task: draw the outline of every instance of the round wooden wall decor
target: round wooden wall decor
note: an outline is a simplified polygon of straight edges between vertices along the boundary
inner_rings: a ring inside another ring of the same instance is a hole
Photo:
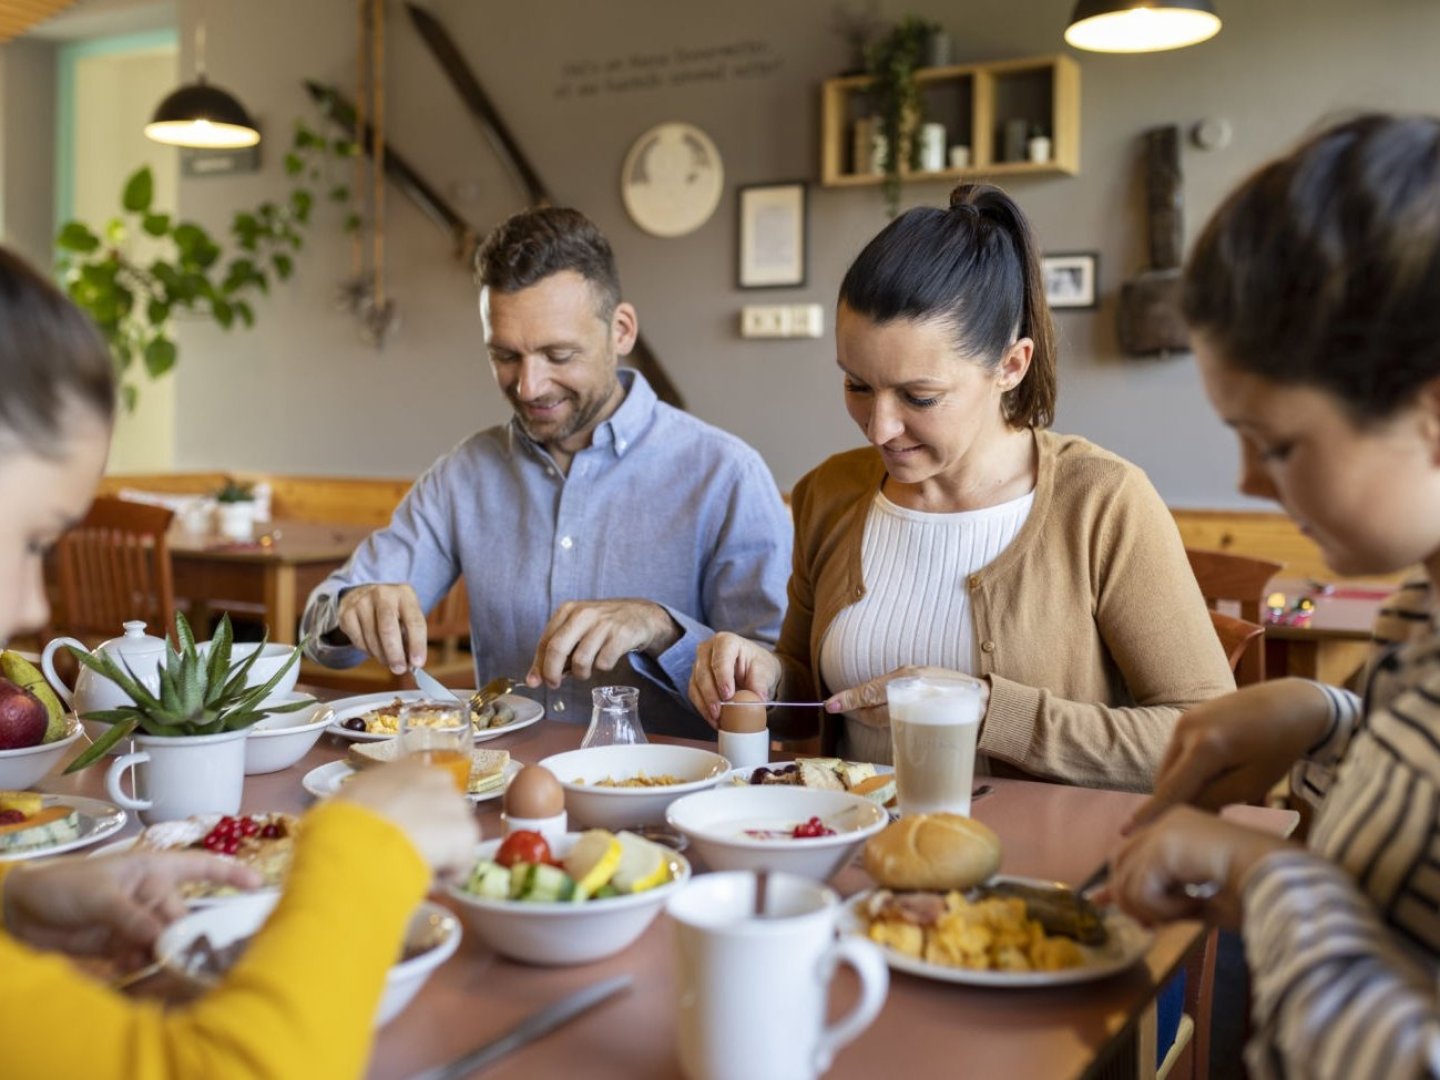
[[[723,165],[715,144],[702,130],[685,122],[666,122],[651,128],[639,137],[628,152],[622,170],[621,186],[624,205],[635,224],[646,232],[659,237],[678,237],[694,231],[708,221],[718,205],[724,185]]]

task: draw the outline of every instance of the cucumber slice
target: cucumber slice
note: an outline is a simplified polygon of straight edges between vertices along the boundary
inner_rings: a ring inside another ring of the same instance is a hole
[[[533,867],[523,899],[538,902],[558,902],[570,899],[574,891],[574,881],[562,870],[556,867],[542,864]]]

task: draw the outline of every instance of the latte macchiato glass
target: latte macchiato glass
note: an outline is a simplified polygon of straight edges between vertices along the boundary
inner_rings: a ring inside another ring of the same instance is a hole
[[[916,676],[895,679],[886,684],[898,800],[902,815],[945,812],[969,816],[978,731],[981,715],[981,690],[976,681],[930,676]]]

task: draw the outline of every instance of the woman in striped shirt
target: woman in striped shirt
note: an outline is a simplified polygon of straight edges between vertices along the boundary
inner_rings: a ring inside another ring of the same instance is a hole
[[[1390,640],[1371,665],[1363,698],[1302,680],[1273,681],[1203,705],[1182,717],[1160,769],[1154,796],[1139,813],[1114,863],[1111,893],[1127,909],[1150,920],[1204,915],[1224,925],[1243,927],[1253,979],[1254,1034],[1247,1062],[1257,1077],[1422,1077],[1440,1072],[1440,709],[1440,634],[1432,593],[1440,578],[1440,120],[1370,115],[1328,129],[1244,182],[1209,222],[1186,269],[1184,303],[1208,397],[1241,440],[1244,493],[1276,499],[1316,542],[1337,574],[1388,574],[1419,563],[1426,575],[1400,592],[1378,637]],[[1206,810],[1260,796],[1293,765],[1295,789],[1320,802],[1308,849],[1220,821]],[[1208,901],[1190,899],[1184,886],[1206,883],[1219,889]]]

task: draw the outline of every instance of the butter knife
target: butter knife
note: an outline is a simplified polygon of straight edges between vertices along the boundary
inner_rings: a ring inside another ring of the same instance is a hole
[[[420,667],[415,667],[410,670],[420,690],[433,699],[437,698],[441,701],[456,701],[462,704],[469,704],[451,689],[443,685],[440,681]]]
[[[415,1075],[411,1080],[461,1080],[490,1065],[512,1052],[546,1035],[618,994],[629,990],[633,985],[633,976],[622,975],[596,983],[571,994],[524,1019],[504,1034],[448,1063]]]

